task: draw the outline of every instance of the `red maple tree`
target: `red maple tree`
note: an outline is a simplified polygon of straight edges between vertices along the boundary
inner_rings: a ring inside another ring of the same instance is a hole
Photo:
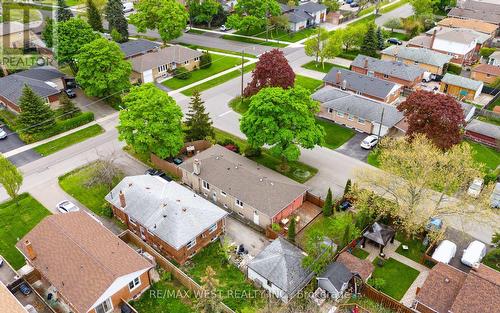
[[[434,144],[444,150],[448,149],[462,140],[462,129],[465,125],[464,112],[460,104],[452,96],[426,91],[415,91],[408,96],[406,100],[398,105],[398,110],[403,112],[408,124],[407,134],[411,139],[415,133],[420,133],[425,134]]]
[[[274,49],[265,53],[260,56],[255,68],[252,73],[252,80],[249,82],[244,91],[244,96],[247,97],[254,95],[263,88],[268,87],[280,87],[286,89],[294,86],[295,74],[289,64],[282,51]]]

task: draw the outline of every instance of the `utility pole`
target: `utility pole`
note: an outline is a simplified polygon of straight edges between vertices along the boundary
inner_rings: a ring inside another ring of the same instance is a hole
[[[385,107],[383,107],[382,110],[381,116],[380,123],[378,131],[378,139],[380,142],[380,137],[381,131],[383,120]]]
[[[243,104],[243,98],[244,86],[243,88],[244,82],[244,55],[245,53],[243,48],[241,58],[241,97],[240,95],[241,100],[241,104]]]

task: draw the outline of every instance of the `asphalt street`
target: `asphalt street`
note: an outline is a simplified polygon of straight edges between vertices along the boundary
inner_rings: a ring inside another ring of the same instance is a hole
[[[383,14],[375,19],[375,23],[379,26],[383,26],[384,23],[393,18],[405,18],[410,16],[413,15],[413,10],[412,6],[408,3],[404,5],[402,5],[402,6],[384,14]]]

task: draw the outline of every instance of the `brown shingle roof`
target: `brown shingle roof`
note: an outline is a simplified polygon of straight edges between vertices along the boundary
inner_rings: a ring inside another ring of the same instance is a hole
[[[479,72],[488,74],[494,76],[500,76],[500,67],[489,64],[482,64],[478,65],[471,70],[474,72]]]
[[[492,24],[481,21],[475,20],[468,20],[450,17],[449,17],[442,20],[437,23],[439,26],[443,26],[457,28],[465,28],[470,29],[484,33],[488,34],[495,33],[498,27],[497,25]]]
[[[352,273],[358,273],[365,282],[371,275],[374,270],[374,266],[370,261],[360,259],[348,252],[342,252],[338,257],[336,261],[341,263],[345,265]]]
[[[184,64],[185,61],[189,61],[193,59],[202,55],[199,51],[178,45],[174,45],[167,47],[163,48],[157,51],[151,52],[132,58],[131,61],[133,70],[141,73],[148,70],[156,68],[162,65],[173,63],[180,64]]]
[[[66,300],[71,303],[78,312],[87,312],[98,299],[110,286],[117,278],[132,273],[150,268],[152,265],[110,231],[98,223],[88,214],[82,211],[70,213],[53,215],[45,218],[22,239],[16,246],[27,256],[24,246],[26,240],[30,241],[37,257],[30,261],[37,270],[54,285]]]
[[[7,288],[1,281],[0,284],[0,304],[1,312],[4,313],[27,313],[26,309],[23,306]]]

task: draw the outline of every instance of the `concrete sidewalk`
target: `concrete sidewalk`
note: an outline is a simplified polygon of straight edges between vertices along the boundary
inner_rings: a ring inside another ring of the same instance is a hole
[[[226,32],[211,30],[199,28],[191,27],[191,29],[211,33],[222,35],[228,35],[238,37],[248,38],[261,41],[266,42],[266,39],[258,37],[245,35],[241,35],[239,34]],[[294,44],[292,42],[288,42],[283,40],[267,39],[268,43],[269,42],[280,43],[288,45]]]

